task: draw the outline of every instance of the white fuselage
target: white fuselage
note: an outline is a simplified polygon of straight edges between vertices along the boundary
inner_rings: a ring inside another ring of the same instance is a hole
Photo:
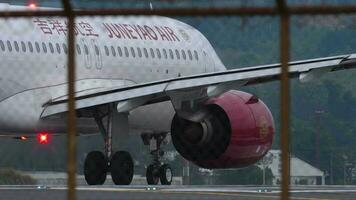
[[[223,65],[208,41],[201,33],[192,27],[179,21],[164,17],[153,16],[153,17],[136,16],[132,17],[77,18],[75,27],[76,37],[76,91],[80,94],[90,93],[105,88],[126,86],[134,84],[154,81],[182,76],[225,70]],[[42,131],[50,131],[54,133],[64,133],[66,129],[65,115],[54,116],[47,119],[41,119],[44,103],[65,96],[67,92],[66,84],[67,80],[67,41],[66,18],[58,18],[35,17],[36,18],[6,19],[0,19],[0,114],[0,134],[30,134]],[[147,126],[168,128],[173,110],[168,102],[143,107],[130,112],[130,125],[150,129]],[[78,132],[86,133],[96,131],[96,126],[91,119],[78,119]],[[171,116],[160,115],[166,122],[148,121],[139,117],[145,114],[151,116],[155,114],[162,106],[171,111],[164,112]]]

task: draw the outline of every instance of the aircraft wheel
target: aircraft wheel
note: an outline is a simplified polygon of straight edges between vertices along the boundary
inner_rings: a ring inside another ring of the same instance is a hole
[[[159,170],[160,180],[162,185],[171,185],[173,179],[173,175],[171,167],[167,164],[165,164],[161,166]]]
[[[101,185],[105,182],[108,169],[108,162],[105,156],[102,152],[98,151],[91,151],[86,157],[84,164],[84,174],[86,182],[90,185]]]
[[[134,167],[132,158],[128,152],[124,151],[118,151],[112,156],[111,161],[110,170],[111,168],[111,174],[113,182],[117,185],[128,185],[132,182],[134,171]]]
[[[159,181],[160,178],[158,174],[158,168],[154,165],[152,164],[148,166],[146,172],[146,179],[148,184],[151,185],[157,185]]]

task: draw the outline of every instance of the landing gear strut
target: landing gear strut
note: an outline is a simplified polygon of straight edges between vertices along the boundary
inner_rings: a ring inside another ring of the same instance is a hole
[[[112,111],[111,106],[106,114],[101,113],[98,109],[93,109],[93,115],[95,120],[104,139],[105,145],[105,155],[101,152],[97,151],[93,151],[88,154],[85,160],[84,165],[84,175],[86,180],[89,185],[101,185],[105,182],[106,178],[108,172],[110,172],[112,177],[113,182],[117,185],[128,185],[132,182],[134,171],[133,159],[128,152],[124,151],[119,151],[112,154],[112,115]],[[107,123],[105,128],[103,120],[107,116]]]
[[[173,177],[173,175],[171,167],[167,164],[163,164],[161,163],[161,159],[164,154],[164,150],[161,150],[161,146],[162,142],[166,139],[167,133],[154,134],[144,133],[141,136],[143,141],[145,145],[149,145],[150,147],[150,155],[151,153],[153,159],[153,163],[148,166],[146,172],[146,179],[148,184],[151,185],[157,185],[159,181],[160,181],[162,185],[171,185]]]

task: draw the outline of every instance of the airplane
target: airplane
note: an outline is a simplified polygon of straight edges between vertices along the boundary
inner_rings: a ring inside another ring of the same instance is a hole
[[[174,146],[181,156],[201,167],[212,169],[245,167],[259,161],[271,147],[275,130],[273,117],[268,107],[257,96],[241,91],[244,86],[253,85],[279,80],[280,76],[280,63],[227,70],[210,43],[201,32],[189,25],[175,19],[159,16],[116,16],[93,20],[89,17],[78,17],[75,24],[76,80],[76,89],[75,93],[78,135],[101,133],[106,151],[92,151],[87,154],[84,164],[84,175],[88,185],[99,185],[104,184],[107,174],[111,174],[113,182],[118,185],[127,185],[132,182],[134,171],[133,159],[129,152],[120,150],[120,142],[131,132],[139,133],[144,143],[149,146],[154,161],[147,168],[146,176],[148,184],[155,184],[171,185],[173,176],[172,168],[161,161],[164,153],[161,146],[171,140]],[[46,142],[48,135],[66,135],[67,103],[67,23],[65,18],[52,17],[33,17],[17,19],[0,19],[0,61],[0,131],[2,136],[25,139],[28,137],[38,135],[40,141]],[[329,57],[290,62],[289,74],[291,78],[298,78],[302,82],[309,82],[329,72],[354,68],[356,64],[356,54]],[[10,5],[1,3],[0,10],[43,9],[51,9]]]

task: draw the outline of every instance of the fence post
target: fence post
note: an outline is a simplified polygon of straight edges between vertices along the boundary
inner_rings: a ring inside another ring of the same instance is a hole
[[[288,76],[289,68],[288,64],[289,60],[289,23],[290,25],[288,9],[285,0],[277,0],[277,4],[280,14],[280,58],[281,64],[280,99],[280,107],[281,129],[281,136],[280,140],[281,144],[281,161],[282,167],[281,192],[282,190],[281,197],[282,200],[289,200],[290,169],[289,146],[289,125],[290,101],[290,97],[289,74]]]
[[[67,68],[68,90],[68,109],[67,128],[68,132],[67,137],[67,168],[68,180],[67,185],[68,189],[67,198],[69,200],[75,200],[76,198],[76,137],[76,122],[75,99],[75,59],[74,46],[75,42],[74,27],[74,13],[70,4],[70,0],[62,0],[63,5],[68,21],[68,64]]]

